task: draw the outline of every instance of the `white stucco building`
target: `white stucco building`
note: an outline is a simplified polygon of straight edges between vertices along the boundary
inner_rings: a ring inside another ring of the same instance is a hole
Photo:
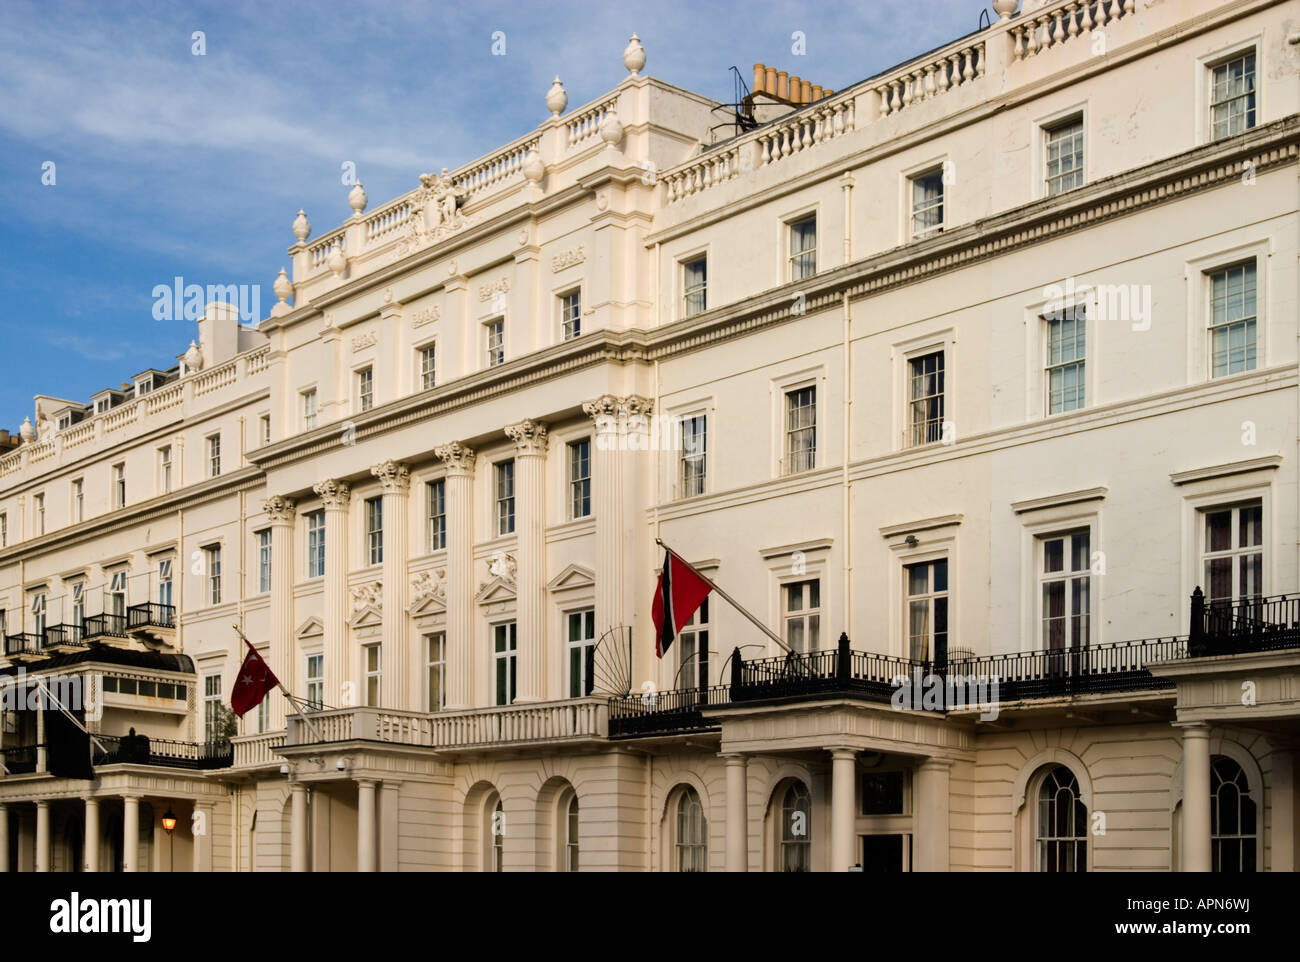
[[[1082,0],[999,3],[993,25],[838,91],[759,65],[740,111],[647,76],[640,40],[609,56],[613,91],[571,111],[560,82],[537,96],[551,116],[514,142],[374,208],[359,185],[346,196],[354,214],[320,235],[300,212],[271,316],[248,326],[222,303],[175,337],[178,359],[86,402],[39,396],[20,445],[0,457],[0,592],[7,673],[94,679],[94,779],[66,774],[67,727],[38,711],[8,711],[0,738],[0,870],[367,870],[1294,870],[1300,853],[1300,531],[1297,285],[1300,16],[1280,0]],[[715,595],[660,662],[649,609],[662,554],[657,536],[717,581],[800,652],[790,659]],[[222,742],[222,714],[243,655],[237,623],[289,689],[325,707],[290,717],[278,693]],[[969,700],[897,708],[897,678],[998,679],[996,713]]]

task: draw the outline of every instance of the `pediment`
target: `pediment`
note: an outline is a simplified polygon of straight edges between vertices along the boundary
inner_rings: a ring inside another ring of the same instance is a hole
[[[595,585],[595,575],[593,571],[580,565],[574,563],[569,565],[547,584],[547,589],[552,592],[579,589],[592,589]]]
[[[445,613],[446,607],[444,599],[431,595],[424,598],[409,608],[409,614],[414,617],[425,616]]]
[[[302,639],[323,636],[324,632],[323,622],[319,618],[312,616],[307,619],[295,632],[295,638]]]
[[[347,623],[352,628],[360,628],[374,626],[382,626],[382,609],[372,605],[366,605],[354,613]]]
[[[498,602],[516,600],[517,596],[514,583],[502,577],[496,577],[482,586],[476,596],[476,602],[480,604],[490,604]]]

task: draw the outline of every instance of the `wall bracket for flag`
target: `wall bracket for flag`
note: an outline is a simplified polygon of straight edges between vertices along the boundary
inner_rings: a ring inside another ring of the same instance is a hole
[[[787,653],[792,654],[794,650],[774,632],[715,583],[700,572],[660,538],[655,537],[656,544],[675,557],[735,609],[744,616]]]
[[[273,675],[277,686],[295,712],[309,729],[318,743],[323,743],[325,740],[323,735],[312,720],[309,714],[299,706],[299,700],[288,691],[278,677]],[[232,626],[239,636],[250,649],[257,651],[236,623]],[[303,705],[308,704],[304,699]]]

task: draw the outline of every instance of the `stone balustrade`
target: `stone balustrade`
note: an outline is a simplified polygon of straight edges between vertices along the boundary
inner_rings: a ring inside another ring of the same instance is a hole
[[[981,39],[969,44],[956,44],[943,49],[936,55],[930,55],[871,83],[877,97],[877,112],[880,118],[896,114],[917,103],[934,99],[953,89],[967,85],[986,75],[986,41]]]
[[[261,734],[239,736],[231,739],[234,749],[233,768],[247,768],[279,765],[283,761],[276,750],[285,744],[285,732],[272,732]]]
[[[1086,35],[1111,23],[1133,16],[1136,10],[1136,0],[1070,0],[1047,6],[1017,19],[1010,28],[1014,43],[1012,55],[1015,61],[1026,60],[1063,45],[1081,35]]]

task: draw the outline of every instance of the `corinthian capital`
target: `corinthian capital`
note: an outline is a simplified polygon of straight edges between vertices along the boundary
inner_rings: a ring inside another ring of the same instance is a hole
[[[522,455],[544,455],[547,449],[548,431],[547,427],[544,423],[530,420],[525,420],[518,423],[506,426],[505,433],[515,443],[518,453]]]
[[[313,484],[313,491],[320,497],[326,508],[346,508],[350,498],[350,486],[345,482],[332,479],[327,479]]]
[[[605,394],[593,400],[583,402],[582,407],[584,412],[590,417],[597,420],[604,418],[617,418],[620,404],[619,398],[609,394]]]
[[[434,452],[437,457],[443,461],[449,474],[473,475],[476,452],[472,449],[458,441],[453,442],[435,447]]]
[[[381,483],[384,492],[398,492],[406,490],[409,486],[409,469],[406,465],[389,459],[371,467],[371,472]]]
[[[293,522],[296,503],[294,500],[280,496],[274,496],[263,501],[262,510],[273,524],[287,524]]]

